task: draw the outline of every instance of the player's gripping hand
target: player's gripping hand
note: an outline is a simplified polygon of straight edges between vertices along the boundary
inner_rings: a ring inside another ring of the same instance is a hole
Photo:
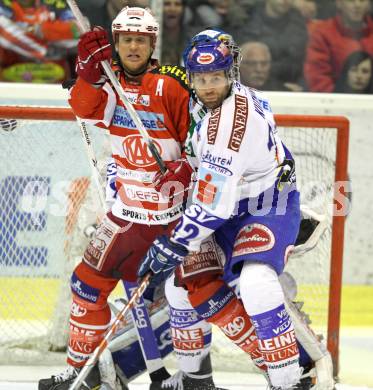
[[[79,77],[92,84],[100,83],[104,83],[106,79],[100,62],[111,58],[112,52],[107,32],[101,27],[94,27],[94,30],[84,33],[80,38],[78,44],[78,56],[76,66],[76,72]]]
[[[160,192],[165,196],[173,197],[180,193],[182,197],[188,191],[191,180],[191,177],[193,170],[186,159],[181,159],[173,161],[166,163],[167,170],[165,174],[158,172],[154,178],[153,182],[155,185],[155,189]]]
[[[171,275],[177,266],[181,264],[188,253],[188,251],[184,246],[172,242],[167,236],[163,235],[156,239],[148,251],[139,267],[138,276],[141,278],[145,276],[148,272],[152,272],[153,275],[149,286],[154,287],[158,285],[170,275]]]

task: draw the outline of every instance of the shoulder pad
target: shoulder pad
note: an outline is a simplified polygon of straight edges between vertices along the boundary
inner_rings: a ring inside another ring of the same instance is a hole
[[[164,65],[152,71],[152,73],[170,76],[171,77],[177,80],[183,87],[189,91],[185,68],[177,65]]]

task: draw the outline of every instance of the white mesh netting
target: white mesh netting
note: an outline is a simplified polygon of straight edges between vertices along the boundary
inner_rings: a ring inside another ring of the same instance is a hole
[[[87,242],[83,232],[84,228],[95,221],[99,201],[96,196],[97,192],[91,189],[90,170],[83,143],[76,122],[56,121],[17,120],[17,126],[11,131],[0,131],[0,142],[3,153],[0,171],[0,270],[1,295],[0,302],[0,362],[46,362],[46,351],[65,349],[68,327],[68,317],[70,296],[69,279],[75,263],[79,260]],[[95,145],[102,145],[104,132],[94,131]]]
[[[90,179],[90,169],[78,126],[75,122],[61,121],[20,120],[12,131],[0,130],[0,144],[3,152],[0,173],[0,280],[1,286],[0,309],[0,363],[48,363],[63,362],[64,354],[54,354],[50,351],[63,350],[66,345],[70,296],[68,283],[72,269],[81,256],[87,241],[83,233],[84,228],[95,222],[96,210],[100,208],[96,190]],[[298,284],[298,300],[305,300],[305,308],[318,332],[326,334],[331,240],[331,213],[335,170],[336,130],[320,128],[280,128],[280,135],[295,157],[298,185],[301,191],[302,203],[328,220],[327,228],[313,250],[299,257],[290,258],[287,269],[296,279]],[[214,331],[213,354],[214,364],[226,370],[247,370],[248,358],[224,338],[218,330]],[[91,134],[101,165],[105,165],[104,132],[91,128]]]

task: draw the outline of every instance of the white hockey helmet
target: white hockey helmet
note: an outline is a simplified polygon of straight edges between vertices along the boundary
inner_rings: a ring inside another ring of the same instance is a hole
[[[118,33],[128,32],[131,33],[136,33],[148,35],[152,36],[152,44],[154,49],[159,31],[159,25],[149,8],[134,7],[130,7],[126,6],[120,12],[112,22],[112,31],[114,42],[116,42],[116,37]]]

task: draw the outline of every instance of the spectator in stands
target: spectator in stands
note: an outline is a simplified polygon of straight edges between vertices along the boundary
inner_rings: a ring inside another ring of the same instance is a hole
[[[351,54],[344,63],[341,74],[336,83],[335,92],[348,93],[373,94],[373,57],[366,52],[362,51],[356,51]]]
[[[65,1],[61,0],[56,4],[50,5],[51,1],[43,0],[20,0],[16,1],[0,0],[0,67],[1,71],[0,80],[16,82],[42,82],[46,83],[59,82],[71,77],[72,70],[67,58],[70,52],[75,49],[79,35],[79,31],[75,20]]]
[[[319,15],[320,5],[317,0],[293,0],[293,7],[298,10],[305,19],[307,24],[308,35],[310,35],[313,29],[317,28],[319,20],[318,15]]]
[[[214,27],[219,28],[232,35],[233,36],[238,36],[242,35],[242,30],[249,20],[248,12],[247,11],[240,1],[228,0],[212,0],[200,1],[194,0],[190,2],[190,7],[193,11],[193,21],[188,25],[189,36],[192,36],[208,27]]]
[[[92,27],[93,26],[100,26],[104,28],[110,33],[109,36],[111,36],[111,25],[110,20],[107,9],[107,0],[76,0],[77,4],[82,12],[88,19]]]
[[[335,0],[316,0],[317,3],[318,13],[317,17],[320,19],[327,19],[336,15],[336,9]]]
[[[182,0],[163,0],[163,19],[162,42],[161,64],[181,64],[183,50],[187,42],[187,38],[186,29],[184,24],[185,2]]]
[[[242,62],[240,68],[241,82],[246,85],[256,89],[270,91],[274,90],[291,91],[302,91],[302,86],[289,83],[282,83],[272,77],[271,76],[271,72],[272,60],[270,51],[267,45],[261,42],[253,42],[249,41],[241,45]]]
[[[349,55],[356,50],[363,50],[373,55],[373,18],[369,15],[370,9],[370,0],[336,0],[336,6],[338,11],[335,17],[319,22],[317,29],[313,29],[311,34],[307,51],[307,56],[304,68],[304,73],[307,84],[311,91],[320,92],[331,92],[335,90],[335,86],[336,80],[340,77],[344,63]]]
[[[316,1],[317,0],[293,0],[293,7],[298,10],[305,19],[307,22],[311,20],[316,19],[318,10],[318,5]]]
[[[266,43],[270,49],[272,57],[272,76],[282,83],[300,83],[302,76],[302,71],[308,34],[307,35],[306,21],[298,11],[292,7],[293,0],[265,0],[258,3],[254,8],[249,21],[238,36],[242,38],[240,43],[244,40],[260,41]]]

